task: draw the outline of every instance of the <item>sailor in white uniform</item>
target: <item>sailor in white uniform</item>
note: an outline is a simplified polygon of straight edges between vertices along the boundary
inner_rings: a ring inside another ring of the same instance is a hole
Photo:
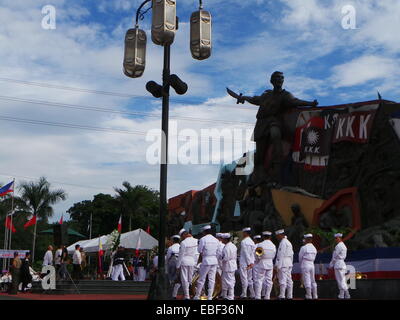
[[[230,233],[222,233],[223,240],[222,240],[225,245],[222,251],[221,255],[219,259],[222,260],[222,298],[229,300],[234,300],[235,275],[235,271],[237,270],[237,247],[230,241],[231,237]]]
[[[257,244],[263,241],[261,235],[255,235],[253,238],[254,243]]]
[[[202,229],[204,236],[199,240],[198,251],[201,256],[201,263],[199,271],[199,277],[197,283],[196,293],[194,299],[195,300],[199,300],[207,277],[208,275],[208,300],[212,300],[215,284],[215,280],[217,269],[218,264],[217,255],[217,250],[219,246],[219,242],[211,233],[211,226],[207,225]]]
[[[316,247],[312,244],[313,239],[313,235],[310,233],[304,235],[304,244],[301,248],[299,254],[299,262],[301,269],[303,284],[306,291],[305,299],[318,299],[317,290],[317,285],[315,279],[315,268],[314,263],[317,253]]]
[[[251,228],[247,227],[242,230],[243,232],[243,239],[241,242],[240,248],[239,271],[241,281],[242,289],[242,293],[240,297],[242,299],[247,298],[247,291],[249,288],[250,294],[250,298],[254,298],[255,296],[253,284],[253,272],[252,268],[254,267],[255,257],[255,245],[253,241],[250,236],[251,234]]]
[[[225,245],[222,238],[223,234],[224,233],[216,233],[216,238],[218,239],[219,243],[217,251],[217,257],[219,257],[222,253],[222,251]],[[219,258],[218,260],[218,264],[217,271],[219,274],[220,276],[222,273],[222,262]]]
[[[190,299],[189,287],[192,282],[194,270],[195,266],[197,262],[196,258],[198,245],[198,240],[192,237],[190,233],[184,229],[181,229],[179,233],[182,240],[180,244],[179,254],[177,264],[177,271],[180,275],[181,283],[184,295],[184,299]]]
[[[344,261],[346,257],[347,253],[347,248],[342,240],[342,233],[338,233],[334,235],[337,244],[335,247],[330,264],[330,268],[334,268],[335,276],[338,286],[339,290],[339,294],[338,299],[350,299],[350,295],[348,289],[346,278],[345,276],[347,267]]]
[[[262,234],[264,240],[256,245],[256,247],[263,251],[263,254],[259,256],[257,254],[255,259],[259,261],[255,264],[254,271],[254,278],[255,294],[255,298],[259,300],[261,299],[261,293],[264,281],[265,279],[266,287],[266,291],[263,299],[269,300],[273,284],[272,280],[274,264],[273,265],[273,260],[276,254],[276,246],[272,243],[271,238],[272,233],[269,231],[264,231]]]
[[[275,266],[277,270],[277,275],[279,283],[280,289],[280,293],[278,299],[293,299],[293,283],[292,279],[293,257],[294,254],[292,245],[286,236],[283,229],[275,231],[276,238],[280,241],[276,257]]]
[[[172,298],[176,300],[178,289],[179,291],[180,285],[181,287],[180,281],[177,281],[179,276],[177,272],[177,263],[179,255],[180,246],[179,241],[180,241],[180,237],[179,235],[175,235],[170,238],[173,242],[173,244],[168,248],[166,258],[166,262],[168,273],[168,277],[171,285],[173,289],[172,290]]]

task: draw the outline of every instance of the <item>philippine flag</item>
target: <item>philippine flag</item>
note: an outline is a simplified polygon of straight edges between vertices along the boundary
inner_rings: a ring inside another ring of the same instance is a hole
[[[120,216],[118,223],[118,232],[121,233],[122,229],[122,216]]]
[[[0,188],[0,196],[5,196],[5,195],[14,191],[13,188],[14,181],[11,182],[4,186]]]

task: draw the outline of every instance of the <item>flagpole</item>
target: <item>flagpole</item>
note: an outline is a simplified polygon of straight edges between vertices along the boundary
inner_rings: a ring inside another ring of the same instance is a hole
[[[34,262],[35,256],[35,250],[36,234],[38,221],[36,216],[36,219],[34,229],[33,245],[32,256],[32,263]]]
[[[91,211],[90,218],[90,230],[89,239],[92,239],[92,213]],[[88,264],[90,267],[91,263],[91,258],[89,254],[88,260]]]
[[[9,248],[11,251],[12,237],[12,233],[13,219],[14,203],[14,197],[15,181],[15,177],[13,180],[13,190],[12,194],[11,211],[11,222],[10,235]]]

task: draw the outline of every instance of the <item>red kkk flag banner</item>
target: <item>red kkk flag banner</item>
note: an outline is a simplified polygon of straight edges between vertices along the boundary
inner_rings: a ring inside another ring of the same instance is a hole
[[[122,229],[122,215],[121,215],[118,222],[118,228],[117,228],[119,233],[121,233]]]
[[[37,219],[36,215],[32,215],[34,216],[26,223],[25,223],[24,227],[25,229],[29,227],[30,226],[35,225],[37,223]]]
[[[303,129],[301,138],[300,159],[304,159],[306,154],[307,155],[319,157],[328,156],[330,150],[331,130],[324,125],[324,118],[320,116],[312,118],[308,121]]]
[[[8,215],[6,216],[5,227],[10,230],[14,233],[16,232],[16,230],[12,222],[11,215]]]
[[[347,114],[340,115],[338,119],[335,124],[333,138],[332,142],[335,143],[343,141],[347,141],[359,143],[367,143],[369,139],[376,111],[372,110],[370,111],[351,112]]]

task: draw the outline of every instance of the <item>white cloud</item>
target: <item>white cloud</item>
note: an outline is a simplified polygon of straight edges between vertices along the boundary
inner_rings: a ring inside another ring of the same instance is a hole
[[[345,64],[335,66],[333,69],[333,75],[331,80],[335,88],[346,87],[351,86],[360,85],[372,80],[384,80],[389,77],[392,77],[393,71],[399,68],[398,62],[391,59],[375,56],[367,55],[355,59]]]

